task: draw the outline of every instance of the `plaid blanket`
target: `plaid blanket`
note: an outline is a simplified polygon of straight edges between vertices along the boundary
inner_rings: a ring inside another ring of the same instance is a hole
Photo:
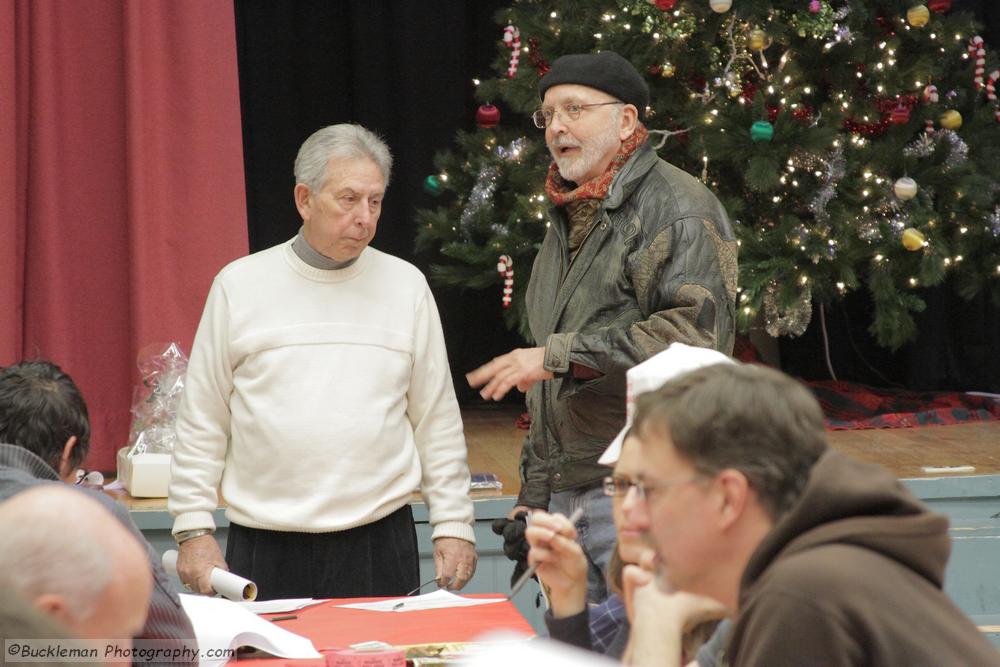
[[[901,428],[980,421],[1000,420],[1000,400],[992,397],[958,392],[915,391],[902,389],[878,388],[862,384],[842,381],[808,381],[809,385],[823,409],[827,430],[852,430],[886,428]],[[532,420],[526,411],[516,421],[517,428],[528,429]],[[754,361],[750,355],[745,361]]]
[[[957,392],[914,391],[902,389],[877,388],[855,383],[836,381],[813,381],[808,383],[822,406],[828,430],[895,428],[950,424],[975,421],[986,421],[1000,419],[1000,402],[990,397]]]

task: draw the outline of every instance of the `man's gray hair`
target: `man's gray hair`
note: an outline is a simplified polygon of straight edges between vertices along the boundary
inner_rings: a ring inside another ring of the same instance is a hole
[[[114,560],[102,546],[106,531],[94,530],[93,521],[81,520],[80,505],[97,504],[82,493],[68,488],[64,490],[60,482],[36,486],[0,504],[0,529],[3,535],[3,546],[0,550],[0,588],[15,591],[28,602],[45,593],[57,593],[65,600],[67,615],[77,622],[83,622],[96,612],[96,606],[114,576]],[[20,502],[18,496],[27,494],[40,499],[29,503]],[[107,521],[115,521],[108,513]]]
[[[366,158],[372,160],[380,170],[386,187],[388,187],[393,159],[387,144],[376,134],[359,125],[344,123],[325,127],[313,133],[301,146],[294,164],[294,173],[296,184],[302,183],[314,191],[322,189],[327,177],[326,171],[327,165],[331,160],[353,159]]]

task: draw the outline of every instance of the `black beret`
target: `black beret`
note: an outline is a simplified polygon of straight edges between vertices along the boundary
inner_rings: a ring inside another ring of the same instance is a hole
[[[605,51],[598,53],[576,54],[562,56],[553,63],[550,70],[543,76],[539,83],[539,98],[543,99],[547,90],[554,86],[564,84],[577,84],[603,91],[637,108],[639,118],[643,119],[649,100],[649,90],[645,81],[630,62],[615,52]]]

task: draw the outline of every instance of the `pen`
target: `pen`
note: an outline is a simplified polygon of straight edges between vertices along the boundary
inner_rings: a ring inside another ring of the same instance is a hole
[[[268,620],[273,622],[277,621],[294,620],[299,616],[291,614],[292,615],[286,615],[276,616],[268,618]]]
[[[437,576],[435,578],[421,584],[416,588],[406,594],[406,596],[411,596],[418,592],[423,588],[429,585],[438,581]]]
[[[511,592],[507,595],[507,599],[511,600],[521,589],[536,572],[540,564],[536,562],[529,567],[515,583],[512,587]],[[575,511],[570,515],[569,519],[570,523],[574,525],[579,521],[583,514],[583,507],[577,507]]]

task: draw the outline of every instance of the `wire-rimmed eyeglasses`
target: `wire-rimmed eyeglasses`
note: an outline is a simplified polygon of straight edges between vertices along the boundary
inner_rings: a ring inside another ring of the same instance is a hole
[[[622,475],[606,476],[603,481],[603,490],[605,495],[612,497],[623,497],[627,495],[630,489],[635,488],[639,498],[646,501],[653,492],[663,490],[675,486],[699,481],[703,478],[697,475],[692,477],[680,480],[659,482],[651,482],[640,480],[633,480]]]
[[[86,471],[82,469],[78,469],[76,473],[76,479],[75,484],[86,488],[99,489],[103,489],[104,479],[104,475],[99,471]]]
[[[583,110],[594,107],[616,104],[625,104],[623,101],[615,101],[586,104],[570,103],[563,105],[560,109],[548,108],[540,108],[533,112],[532,119],[536,127],[540,129],[544,129],[550,124],[557,113],[563,118],[572,121],[578,120]]]

